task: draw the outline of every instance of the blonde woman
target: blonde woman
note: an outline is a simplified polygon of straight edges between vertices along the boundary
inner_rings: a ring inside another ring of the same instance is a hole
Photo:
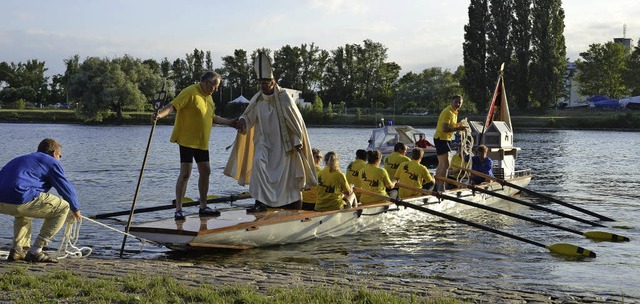
[[[356,201],[352,186],[348,184],[345,174],[340,171],[338,155],[332,151],[324,155],[325,167],[318,175],[318,189],[317,202],[315,208],[316,211],[321,211],[340,210],[345,208],[345,205],[348,208],[355,205]]]

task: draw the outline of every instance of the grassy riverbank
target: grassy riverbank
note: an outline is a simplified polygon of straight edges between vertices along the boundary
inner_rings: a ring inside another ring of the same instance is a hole
[[[509,284],[502,286],[493,283],[468,286],[462,281],[402,274],[384,274],[375,272],[352,272],[347,268],[338,265],[321,267],[293,262],[271,264],[253,260],[237,263],[172,259],[140,259],[136,258],[112,259],[86,257],[62,260],[57,264],[36,264],[0,261],[0,303],[13,303],[263,303],[267,304],[312,303],[427,303],[440,304],[467,303],[594,303],[617,303],[614,296],[613,301],[585,295],[581,290],[573,293],[548,294],[532,289],[526,285]]]
[[[367,289],[366,287],[356,288],[333,286],[321,286],[309,288],[299,287],[286,288],[280,287],[271,288],[262,293],[256,288],[242,284],[222,285],[203,284],[198,286],[190,286],[167,275],[151,275],[139,273],[129,274],[125,276],[102,276],[95,278],[90,278],[67,271],[54,271],[42,274],[30,274],[23,268],[16,268],[0,276],[0,289],[2,293],[0,301],[18,303],[260,303],[279,304],[302,303],[435,303],[463,303],[451,298],[427,298],[414,295],[400,295]]]
[[[512,122],[515,129],[524,128],[582,129],[611,129],[640,130],[640,111],[611,111],[581,109],[577,110],[552,110],[542,113],[512,113]],[[309,126],[353,126],[372,127],[383,117],[397,125],[404,124],[416,127],[432,127],[436,125],[438,116],[434,115],[419,116],[401,115],[377,115],[363,115],[359,117],[352,115],[336,115],[332,117],[304,117]],[[0,123],[86,123],[81,119],[71,110],[26,110],[0,109]],[[139,125],[150,124],[151,112],[125,112],[122,119],[117,118],[115,114],[105,117],[101,123],[91,122],[91,124],[120,125]],[[466,116],[464,110],[459,117],[461,119],[466,117],[470,120],[483,121],[485,116],[477,115]],[[172,118],[162,120],[158,123],[168,125],[173,123]]]

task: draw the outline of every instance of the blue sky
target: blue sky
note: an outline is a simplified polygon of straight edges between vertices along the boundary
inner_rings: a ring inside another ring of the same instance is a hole
[[[113,58],[128,54],[136,58],[160,60],[165,57],[172,61],[196,49],[212,52],[215,67],[221,67],[220,58],[232,54],[235,48],[250,52],[262,46],[274,50],[286,45],[296,46],[313,43],[325,50],[332,50],[346,44],[361,44],[366,38],[384,44],[388,49],[389,60],[401,64],[403,74],[409,71],[419,72],[424,69],[436,66],[451,70],[462,64],[462,45],[469,1],[457,0],[446,1],[424,0],[302,0],[262,1],[236,0],[227,1],[111,0],[54,1],[32,0],[3,0],[0,11],[0,61],[21,62],[31,59],[45,60],[49,75],[64,72],[63,60],[77,54],[83,59],[92,56]],[[623,24],[627,25],[626,37],[632,38],[635,46],[640,36],[640,3],[636,0],[571,0],[562,2],[565,13],[565,34],[568,57],[573,61],[592,43],[603,43],[623,35]]]

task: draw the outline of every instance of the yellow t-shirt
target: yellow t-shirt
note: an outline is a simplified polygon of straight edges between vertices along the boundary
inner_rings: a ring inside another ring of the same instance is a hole
[[[361,185],[361,181],[359,175],[360,175],[360,171],[365,167],[366,163],[365,161],[361,159],[357,159],[349,164],[346,169],[346,176],[348,183],[352,184],[356,187],[360,187]]]
[[[307,190],[302,191],[302,198],[303,202],[315,204],[317,202],[318,192],[318,185],[316,185]],[[316,171],[317,175],[322,170],[320,166],[315,166]]]
[[[433,181],[433,178],[426,167],[415,160],[411,160],[411,161],[403,163],[400,167],[396,172],[395,178],[401,183],[412,186],[417,187],[421,189],[423,184]],[[408,189],[400,187],[399,192],[399,196],[403,199],[422,195],[421,192]]]
[[[394,151],[384,159],[384,168],[390,176],[395,176],[396,170],[401,166],[399,165],[403,163],[411,160],[410,158],[395,151]]]
[[[461,167],[463,166],[462,158],[460,154],[461,153],[457,153],[455,154],[454,154],[450,161],[450,170],[449,168],[448,176],[455,179],[460,171],[459,169],[456,169],[452,166],[456,166]]]
[[[381,195],[387,196],[386,189],[391,187],[391,181],[388,174],[386,170],[371,164],[367,164],[362,170],[360,176],[362,184],[361,183],[361,188],[367,190],[377,193]],[[377,197],[373,197],[363,193],[361,195],[360,202],[364,205],[372,204],[377,203],[385,201]]]
[[[215,107],[211,96],[204,94],[199,83],[190,86],[182,90],[179,94],[171,103],[177,112],[173,130],[170,141],[177,143],[182,146],[202,150],[208,150],[210,134],[213,122]]]
[[[452,140],[454,136],[454,132],[446,132],[442,129],[442,125],[447,122],[451,126],[457,126],[457,119],[458,111],[453,109],[452,106],[449,106],[440,113],[434,137],[436,139],[448,141]]]
[[[324,167],[318,175],[318,197],[315,209],[317,211],[321,211],[338,210],[343,209],[346,203],[342,198],[343,192],[349,190],[350,186],[347,182],[346,175],[339,171],[330,172],[329,168]]]

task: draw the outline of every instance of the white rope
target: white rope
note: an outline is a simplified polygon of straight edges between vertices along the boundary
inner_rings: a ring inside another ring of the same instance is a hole
[[[160,246],[159,244],[153,241],[142,238],[123,231],[114,228],[100,222],[93,220],[93,219],[82,216],[85,219],[96,224],[114,231],[119,233],[139,240],[142,244],[143,247],[145,243],[155,244],[154,245]],[[142,251],[142,246],[141,249]]]
[[[80,228],[82,223],[82,218],[77,221],[74,219],[70,219],[74,216],[70,214],[70,218],[67,220],[62,240],[59,248],[55,255],[56,259],[73,258],[80,258],[89,256],[92,252],[92,249],[89,247],[84,247],[78,248],[76,245],[78,241],[79,237]]]
[[[471,130],[467,121],[466,118],[459,122],[462,125],[467,127],[463,131],[459,131],[460,137],[460,144],[458,152],[461,159],[460,167],[471,169],[472,165],[472,161],[471,161],[473,154],[474,139],[471,134]],[[461,181],[469,178],[469,174],[468,171],[462,170],[458,170],[456,176],[456,180]],[[469,156],[469,161],[465,161],[465,156]]]
[[[80,229],[83,219],[85,219],[91,222],[113,231],[132,237],[141,241],[141,251],[145,243],[157,244],[155,242],[141,238],[114,228],[84,216],[78,221],[74,219],[67,221],[61,244],[56,254],[56,259],[73,258],[80,258],[89,256],[92,252],[91,247],[84,247],[78,248],[76,245],[78,241],[80,233]]]

